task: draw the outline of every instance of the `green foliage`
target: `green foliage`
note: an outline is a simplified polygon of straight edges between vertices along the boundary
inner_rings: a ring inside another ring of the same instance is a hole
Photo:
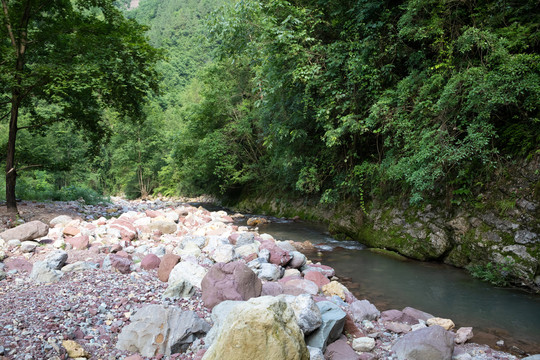
[[[468,266],[467,269],[471,274],[474,277],[479,279],[490,283],[496,286],[509,286],[511,283],[512,277],[515,270],[515,261],[507,256],[505,264],[502,264],[489,262],[484,265],[476,265]]]

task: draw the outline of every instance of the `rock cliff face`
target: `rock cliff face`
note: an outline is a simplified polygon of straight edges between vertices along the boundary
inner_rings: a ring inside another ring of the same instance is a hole
[[[410,206],[407,201],[391,204],[375,201],[366,205],[367,213],[363,212],[360,205],[352,202],[342,203],[331,209],[316,203],[263,198],[245,199],[237,204],[237,208],[254,212],[264,212],[272,215],[293,217],[298,215],[303,218],[327,223],[332,234],[357,240],[370,247],[392,250],[413,259],[424,261],[435,260],[459,267],[475,267],[480,271],[492,272],[494,276],[504,277],[511,282],[540,291],[540,177],[538,160],[522,165],[510,179],[483,186],[486,190],[474,198],[455,200],[450,207],[443,200],[419,207]]]

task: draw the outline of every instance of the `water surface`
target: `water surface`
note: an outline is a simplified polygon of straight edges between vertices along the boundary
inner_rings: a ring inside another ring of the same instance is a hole
[[[474,342],[486,343],[495,348],[496,341],[502,339],[506,342],[502,350],[513,350],[512,345],[531,354],[540,353],[540,296],[528,293],[522,290],[498,288],[473,278],[464,270],[438,263],[432,263],[407,260],[403,261],[370,251],[355,241],[341,242],[330,237],[322,225],[301,222],[299,223],[275,219],[272,223],[263,226],[259,229],[259,233],[268,233],[279,240],[310,241],[316,245],[317,251],[307,255],[310,259],[319,261],[334,268],[337,276],[344,280],[348,288],[360,299],[367,299],[373,303],[382,311],[390,309],[402,309],[409,306],[428,312],[436,316],[452,319],[457,327],[472,326],[475,334]]]

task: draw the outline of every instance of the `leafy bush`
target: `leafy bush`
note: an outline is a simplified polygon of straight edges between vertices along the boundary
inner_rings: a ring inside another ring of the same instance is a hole
[[[474,277],[479,279],[490,283],[496,286],[506,286],[510,285],[515,266],[515,261],[507,256],[505,264],[495,263],[489,262],[484,265],[472,265],[467,267],[467,269],[471,274]]]

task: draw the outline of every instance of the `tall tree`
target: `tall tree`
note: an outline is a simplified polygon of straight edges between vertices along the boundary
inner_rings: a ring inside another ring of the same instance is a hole
[[[17,166],[15,154],[17,133],[22,130],[35,130],[59,121],[72,121],[77,127],[89,130],[96,141],[105,135],[107,127],[102,115],[105,109],[112,108],[129,118],[135,119],[142,116],[142,103],[148,91],[156,87],[157,81],[154,65],[160,55],[158,51],[149,45],[144,33],[146,29],[133,20],[127,20],[115,6],[113,0],[0,0],[2,5],[2,28],[0,36],[0,119],[9,118],[9,133],[6,157],[6,198],[8,211],[17,212],[15,193]],[[29,115],[22,124],[21,117],[23,113]],[[45,106],[49,111],[40,111]]]

